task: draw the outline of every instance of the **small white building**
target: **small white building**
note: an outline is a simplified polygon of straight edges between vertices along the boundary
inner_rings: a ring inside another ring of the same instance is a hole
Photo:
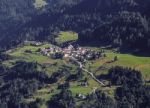
[[[70,55],[66,53],[65,55],[64,53],[64,57],[67,58],[70,56]]]
[[[73,50],[74,48],[74,46],[73,45],[69,45],[68,48],[69,50]]]
[[[78,97],[82,99],[86,99],[86,96],[82,94],[79,94]]]

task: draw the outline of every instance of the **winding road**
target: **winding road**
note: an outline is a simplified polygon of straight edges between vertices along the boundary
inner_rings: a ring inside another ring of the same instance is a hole
[[[96,78],[93,73],[84,68],[82,63],[77,60],[77,59],[72,56],[69,57],[76,62],[82,70],[88,73],[95,81],[104,86],[106,85],[101,81]]]

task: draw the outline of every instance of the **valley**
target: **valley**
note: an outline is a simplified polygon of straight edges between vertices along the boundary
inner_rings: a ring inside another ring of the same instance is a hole
[[[150,0],[0,0],[0,108],[150,108],[150,12]]]
[[[108,87],[109,81],[101,79],[99,81],[99,76],[104,75],[106,75],[111,68],[117,66],[121,66],[130,68],[141,71],[142,76],[145,81],[149,81],[150,75],[149,70],[150,72],[150,57],[146,57],[138,56],[130,54],[122,53],[118,52],[113,49],[108,50],[103,47],[92,47],[80,46],[80,45],[77,47],[97,52],[101,52],[100,57],[96,58],[86,59],[85,61],[81,59],[80,60],[80,54],[78,58],[74,57],[73,53],[72,53],[66,57],[54,58],[48,55],[44,55],[39,51],[42,49],[49,48],[53,48],[57,47],[61,49],[61,47],[45,42],[40,43],[38,42],[33,42],[35,43],[28,41],[30,42],[25,42],[17,47],[13,49],[6,51],[6,54],[10,55],[11,57],[12,58],[1,63],[7,67],[13,67],[14,64],[18,61],[34,62],[38,63],[38,68],[36,68],[40,71],[44,71],[49,77],[59,70],[61,70],[65,69],[65,70],[70,72],[70,75],[74,75],[80,70],[82,74],[82,77],[78,79],[74,79],[69,80],[69,88],[73,94],[74,98],[76,99],[76,103],[80,105],[80,104],[83,100],[82,97],[77,97],[77,95],[85,96],[86,98],[86,95],[96,91],[97,90],[101,90],[111,97],[114,97],[114,93],[117,87],[118,86],[114,86]],[[46,104],[53,95],[58,93],[61,91],[58,88],[59,85],[65,83],[67,77],[64,76],[59,78],[57,82],[51,84],[47,84],[42,88],[36,91],[30,98],[26,98],[24,101],[28,103],[30,103],[36,101],[36,99],[40,99],[44,101],[40,108],[47,108]],[[61,45],[67,42],[76,41],[78,37],[71,32],[63,32],[61,33],[60,33],[59,37],[61,41]],[[56,40],[58,41],[58,45],[60,45],[60,40],[59,42],[57,37]],[[68,45],[72,43],[67,43]],[[115,59],[114,61],[115,57],[117,57],[116,60]],[[86,82],[83,81],[86,79]]]

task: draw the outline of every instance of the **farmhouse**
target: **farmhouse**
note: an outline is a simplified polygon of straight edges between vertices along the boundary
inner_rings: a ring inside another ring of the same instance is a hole
[[[78,93],[78,98],[82,99],[86,99],[86,96],[80,93],[79,95]]]

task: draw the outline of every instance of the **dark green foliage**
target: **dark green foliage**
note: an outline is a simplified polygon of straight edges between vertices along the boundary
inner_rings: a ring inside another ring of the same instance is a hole
[[[1,53],[0,51],[0,62],[7,60],[11,58],[10,56],[4,53]]]
[[[117,61],[118,59],[118,57],[116,55],[114,58],[114,61]]]
[[[108,76],[108,78],[111,82],[111,84],[116,85],[126,85],[126,84],[131,86],[131,87],[135,85],[133,84],[138,84],[136,85],[141,84],[142,84],[142,76],[140,72],[138,71],[127,68],[119,67],[115,67],[110,69],[107,78]]]
[[[114,100],[107,96],[106,94],[101,92],[102,91],[95,91],[97,92],[90,94],[92,95],[88,95],[86,100],[84,100],[86,101],[82,103],[80,107],[81,108],[116,108],[115,105],[115,104]]]
[[[82,43],[89,41],[97,41],[98,44],[103,43],[111,45],[114,47],[138,49],[147,51],[148,52],[150,48],[150,31],[149,27],[150,19],[150,0],[47,0],[48,5],[40,9],[36,9],[33,4],[35,0],[0,0],[0,49],[4,50],[16,46],[25,40],[29,40],[48,41],[55,43],[55,37],[54,33],[56,33],[62,30],[72,30],[79,33],[79,40]],[[65,76],[67,82],[65,84],[59,85],[59,89],[63,89],[60,93],[53,96],[48,103],[50,108],[76,108],[75,104],[75,100],[70,91],[65,89],[69,88],[69,81],[82,79],[83,75],[81,71],[71,75],[70,70],[65,67],[56,72],[49,78],[46,73],[37,71],[38,63],[28,63],[21,61],[15,64],[12,68],[7,68],[0,64],[0,108],[38,108],[41,101],[37,100],[29,104],[23,103],[23,99],[31,96],[34,92],[48,83],[55,83],[61,78]],[[87,96],[83,103],[80,106],[80,108],[150,108],[150,87],[143,84],[141,73],[135,70],[119,67],[115,67],[110,69],[108,75],[104,77],[109,80],[112,85],[119,85],[116,91],[115,96],[115,101],[103,93],[98,91]],[[10,58],[8,55],[0,53],[0,61],[4,61]],[[58,54],[53,58],[60,58],[63,56]],[[114,61],[116,61],[118,57],[114,57]]]
[[[148,20],[139,13],[133,12],[120,12],[114,19],[111,23],[107,24],[104,25],[97,29],[91,34],[92,36],[91,38],[99,40],[100,42],[104,42],[111,45],[116,46],[130,48],[136,48],[144,50],[146,50],[150,47],[148,45],[148,41],[150,38],[149,31]]]
[[[24,98],[26,98],[32,95],[35,91],[39,89],[49,82],[49,79],[47,75],[43,72],[38,72],[37,69],[38,64],[36,63],[29,63],[21,61],[20,61],[16,63],[16,65],[11,68],[7,69],[5,67],[1,66],[1,68],[0,68],[3,74],[1,76],[2,80],[0,90],[0,106],[2,106],[5,108],[24,108],[25,106],[28,107],[28,105],[22,103]]]
[[[0,46],[4,48],[9,48],[18,44],[24,40],[27,39],[31,40],[48,41],[55,43],[53,33],[62,30],[72,30],[77,32],[80,34],[79,38],[83,43],[83,41],[87,42],[87,40],[101,40],[103,39],[110,44],[117,45],[121,46],[134,47],[147,50],[149,47],[149,40],[148,42],[149,37],[148,33],[149,29],[149,16],[150,4],[149,0],[145,0],[141,2],[140,0],[122,0],[124,1],[117,0],[93,0],[95,1],[87,0],[48,0],[48,5],[38,10],[34,8],[33,4],[34,0],[27,0],[25,1],[21,0],[17,0],[12,3],[8,1],[2,0],[0,6],[3,7],[0,21],[2,22],[0,30],[1,34],[2,33],[1,37]],[[13,17],[9,22],[7,21],[9,17]],[[143,43],[139,45],[139,40]],[[129,44],[127,45],[128,40]]]
[[[34,63],[30,62],[32,63],[27,63],[22,61],[18,61],[20,62],[17,62],[15,66],[10,69],[7,76],[4,77],[4,78],[6,81],[11,80],[9,81],[16,79],[16,78],[20,78],[26,80],[35,79],[45,83],[50,81],[49,80],[49,79],[47,75],[43,72],[38,72],[37,69],[37,63]]]
[[[69,88],[70,86],[69,82],[66,82],[63,84],[58,85],[58,89],[64,90]]]
[[[56,59],[62,59],[63,58],[63,54],[61,53],[54,53],[56,54],[52,54],[51,57],[51,58]]]
[[[128,86],[128,85],[121,87],[117,88],[116,93],[116,97],[115,97],[118,102],[118,108],[131,108],[129,107],[136,108],[149,108],[150,106],[150,87],[148,86],[140,85],[136,84],[136,83],[134,84],[139,86]]]
[[[117,106],[117,108],[149,108],[150,104],[150,86],[148,86],[144,85],[143,80],[142,82],[142,77],[140,72],[131,69],[120,67],[115,67],[110,69],[108,74],[105,78],[111,82],[111,84],[115,85],[119,85],[115,92],[115,98]]]
[[[25,105],[26,105],[27,108],[40,108],[41,105],[43,104],[43,100],[42,100],[38,98],[34,102],[32,102],[28,105],[25,104],[23,108],[25,107]],[[22,107],[21,107],[22,108]]]
[[[67,67],[63,67],[61,68],[56,72],[53,73],[50,78],[50,83],[55,83],[61,78],[65,76],[66,78],[71,74],[68,68]]]
[[[75,104],[74,99],[72,95],[71,91],[67,90],[68,89],[63,89],[60,93],[53,96],[48,103],[49,108],[75,108]]]
[[[8,47],[16,45],[20,42],[21,39],[16,37],[18,36],[16,35],[20,34],[21,30],[20,32],[20,27],[29,21],[32,16],[31,15],[37,11],[35,10],[33,5],[34,1],[35,0],[12,0],[14,1],[10,0],[1,0],[0,3],[0,8],[1,6],[0,13],[0,34],[1,32],[0,41],[0,46],[3,47],[5,46],[5,48]]]
[[[69,81],[74,81],[79,80],[83,78],[83,73],[81,69],[79,69],[81,68],[77,69],[77,73],[76,74],[72,74],[68,76],[66,80]]]

